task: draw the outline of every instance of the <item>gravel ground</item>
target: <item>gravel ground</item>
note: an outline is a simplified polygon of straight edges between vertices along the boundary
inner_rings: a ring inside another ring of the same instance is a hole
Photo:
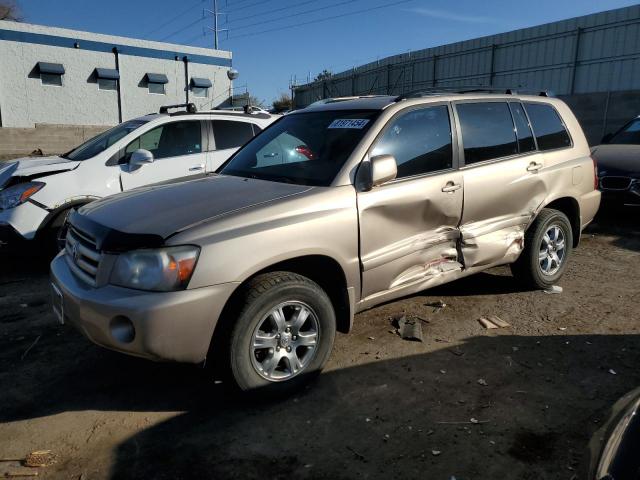
[[[189,366],[152,363],[106,351],[89,343],[70,327],[59,326],[50,312],[46,267],[27,258],[1,257],[0,283],[0,458],[21,458],[33,450],[50,449],[57,457],[56,464],[38,469],[39,478],[66,479],[139,478],[329,479],[376,478],[395,479],[579,479],[588,460],[587,443],[606,418],[609,407],[622,395],[640,384],[638,304],[640,300],[640,221],[636,210],[616,216],[608,212],[586,231],[561,284],[565,291],[558,295],[522,290],[503,267],[358,314],[351,335],[338,335],[329,366],[317,382],[293,398],[279,401],[242,401],[229,394],[224,385],[213,384],[200,369]],[[395,334],[390,318],[404,314],[423,318],[423,343],[405,341]],[[483,315],[497,315],[512,326],[488,331],[476,321]],[[26,471],[16,462],[2,462],[0,473]],[[447,304],[443,309],[426,305],[439,300]]]

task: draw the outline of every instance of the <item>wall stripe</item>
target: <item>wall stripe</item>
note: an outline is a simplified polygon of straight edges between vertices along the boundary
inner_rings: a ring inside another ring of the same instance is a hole
[[[126,55],[160,59],[169,60],[176,60],[176,56],[180,62],[184,56],[188,57],[189,62],[210,65],[226,67],[231,67],[232,63],[231,59],[217,56],[213,56],[197,55],[174,51],[147,48],[114,43],[108,43],[43,34],[1,29],[0,30],[0,40],[19,42],[75,49],[74,43],[79,43],[79,50],[84,50],[108,53],[112,53],[115,46],[120,55]]]

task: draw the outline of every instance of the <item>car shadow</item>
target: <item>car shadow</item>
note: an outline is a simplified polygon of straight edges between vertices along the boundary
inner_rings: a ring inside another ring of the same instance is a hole
[[[603,204],[597,214],[592,224],[587,227],[584,233],[592,235],[609,235],[613,237],[612,244],[630,251],[640,252],[640,207],[626,207],[621,205],[609,204]]]
[[[606,417],[608,408],[622,395],[640,384],[638,335],[577,335],[525,336],[489,333],[438,347],[428,353],[381,360],[355,366],[334,366],[306,389],[287,398],[268,399],[258,390],[250,397],[239,397],[223,384],[214,384],[203,371],[190,366],[157,364],[100,350],[69,334],[61,347],[43,340],[35,353],[0,368],[0,383],[6,387],[0,399],[0,422],[15,422],[67,412],[174,412],[168,417],[126,438],[114,449],[110,479],[144,478],[165,479],[222,478],[242,479],[287,478],[503,478],[534,479],[569,478],[587,463],[586,447],[591,436]],[[68,476],[93,469],[79,448],[76,458],[52,467],[49,473]],[[394,336],[387,340],[400,348],[408,344]]]

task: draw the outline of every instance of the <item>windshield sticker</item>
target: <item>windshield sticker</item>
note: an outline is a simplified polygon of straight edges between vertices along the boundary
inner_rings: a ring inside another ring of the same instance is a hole
[[[368,124],[369,120],[367,119],[337,119],[332,122],[328,127],[328,129],[361,129]]]

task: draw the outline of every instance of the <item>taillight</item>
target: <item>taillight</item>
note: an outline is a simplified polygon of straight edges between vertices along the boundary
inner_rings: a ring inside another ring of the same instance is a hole
[[[593,164],[593,168],[594,186],[594,190],[597,190],[599,187],[598,168],[596,159],[593,156],[591,157]]]

